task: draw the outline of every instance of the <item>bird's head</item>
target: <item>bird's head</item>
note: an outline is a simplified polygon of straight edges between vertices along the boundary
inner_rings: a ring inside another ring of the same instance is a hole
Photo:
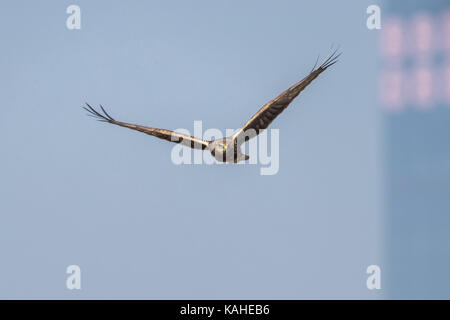
[[[220,152],[225,153],[229,148],[229,144],[226,138],[217,141],[216,147],[215,147],[218,152]]]
[[[224,139],[216,140],[211,144],[210,149],[214,152],[213,155],[215,154],[220,155],[224,155],[229,153],[232,154],[233,152],[232,144],[225,138]]]

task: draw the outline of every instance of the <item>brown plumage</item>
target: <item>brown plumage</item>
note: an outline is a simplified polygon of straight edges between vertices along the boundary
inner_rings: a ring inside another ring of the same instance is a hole
[[[329,67],[336,63],[338,58],[342,53],[337,54],[337,49],[318,67],[314,66],[309,75],[293,85],[275,98],[267,103],[234,134],[233,137],[237,138],[245,133],[245,141],[246,141],[257,135],[269,126],[274,119],[285,110],[288,106],[300,93],[306,87],[323,72]]]
[[[209,145],[206,141],[196,138],[192,136],[188,136],[165,129],[153,128],[140,125],[133,124],[117,121],[110,116],[100,104],[100,107],[104,114],[101,114],[88,104],[86,103],[87,107],[82,107],[90,113],[88,115],[95,117],[98,120],[102,122],[106,122],[138,131],[154,136],[158,138],[173,142],[182,144],[195,149],[200,149],[204,150]]]
[[[234,163],[249,159],[247,155],[241,153],[240,146],[243,142],[253,138],[267,128],[278,115],[282,113],[288,106],[299,94],[306,87],[323,72],[329,67],[336,63],[338,58],[341,54],[335,50],[316,69],[317,61],[309,75],[293,85],[275,98],[267,103],[234,134],[230,137],[211,141],[207,141],[191,136],[184,135],[170,130],[149,127],[117,121],[109,115],[100,104],[103,114],[99,112],[86,103],[87,107],[83,107],[88,113],[99,121],[106,122],[142,132],[155,137],[187,146],[192,148],[204,150],[208,149],[217,160],[221,161]]]

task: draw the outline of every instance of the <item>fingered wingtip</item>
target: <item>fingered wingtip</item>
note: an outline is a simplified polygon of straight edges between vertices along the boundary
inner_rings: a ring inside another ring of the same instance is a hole
[[[333,50],[328,56],[322,63],[319,68],[324,69],[326,69],[331,66],[338,62],[338,58],[342,55],[342,52],[339,52],[340,48],[340,45],[338,45],[333,51],[334,44],[332,44],[331,49],[332,50]]]
[[[91,116],[95,118],[100,121],[105,122],[110,122],[115,121],[106,111],[100,104],[100,107],[101,109],[104,114],[102,114],[96,110],[90,105],[86,102],[86,106],[88,107],[83,106],[83,109],[87,111],[88,112],[88,116]]]

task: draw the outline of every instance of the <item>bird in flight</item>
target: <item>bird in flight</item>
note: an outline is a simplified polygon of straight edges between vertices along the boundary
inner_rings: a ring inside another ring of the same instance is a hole
[[[241,145],[245,142],[254,137],[267,128],[271,123],[299,94],[304,89],[316,78],[329,67],[336,63],[341,53],[337,53],[337,48],[317,67],[317,62],[309,74],[304,78],[296,83],[272,100],[267,103],[239,129],[231,136],[210,141],[203,140],[195,137],[182,134],[169,130],[149,127],[118,121],[111,117],[100,104],[101,112],[96,110],[88,104],[84,108],[88,113],[99,121],[106,122],[142,132],[155,137],[184,145],[194,149],[209,150],[218,161],[232,163],[248,160],[249,156],[241,152]]]

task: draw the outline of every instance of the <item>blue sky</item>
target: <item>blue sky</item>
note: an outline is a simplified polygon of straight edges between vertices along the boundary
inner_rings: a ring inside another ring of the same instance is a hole
[[[366,267],[372,264],[383,265],[383,235],[380,199],[380,116],[377,101],[377,32],[366,29],[366,9],[372,2],[301,1],[57,1],[4,1],[0,4],[2,51],[0,85],[3,89],[0,113],[0,210],[1,214],[0,233],[0,298],[16,298],[377,298],[384,294],[366,289]],[[332,43],[339,44],[343,52],[340,62],[316,79],[271,126],[280,130],[280,171],[274,176],[260,176],[258,166],[175,165],[170,161],[171,143],[136,132],[93,121],[81,108],[84,102],[103,105],[119,120],[168,129],[185,128],[193,131],[194,120],[202,120],[204,128],[238,128],[264,104],[309,72],[319,54],[326,56]],[[82,269],[82,290],[66,290],[66,268],[73,263]],[[81,7],[81,30],[66,29],[66,8],[73,3]]]

